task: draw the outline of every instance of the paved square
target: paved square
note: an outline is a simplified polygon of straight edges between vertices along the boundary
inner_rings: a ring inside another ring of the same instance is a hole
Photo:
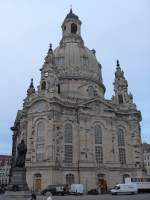
[[[73,195],[65,196],[53,196],[52,199],[55,200],[150,200],[150,193],[146,194],[142,194],[132,195],[113,195],[109,194],[99,195],[89,195],[77,196]],[[37,200],[45,200],[48,198],[45,196],[37,196]],[[0,200],[3,200],[4,199],[4,195],[0,194]]]

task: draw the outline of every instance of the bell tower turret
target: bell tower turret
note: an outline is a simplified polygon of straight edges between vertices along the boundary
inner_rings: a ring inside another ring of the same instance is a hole
[[[72,9],[70,9],[70,11],[67,15],[61,27],[62,27],[62,39],[60,43],[61,44],[63,44],[67,42],[74,42],[79,43],[79,42],[83,44],[83,41],[81,37],[81,21],[80,21],[78,16],[73,13]]]
[[[41,73],[41,77],[40,88],[39,88],[42,93],[48,92],[52,93],[60,91],[60,87],[57,75],[56,76],[57,72],[57,71],[55,63],[55,58],[53,53],[52,44],[50,44],[48,52],[46,58],[45,56],[45,61],[43,67],[40,69]]]
[[[67,35],[74,34],[80,35],[81,22],[78,17],[78,16],[73,13],[72,10],[71,8],[69,14],[68,13],[62,25],[62,27],[63,35]]]

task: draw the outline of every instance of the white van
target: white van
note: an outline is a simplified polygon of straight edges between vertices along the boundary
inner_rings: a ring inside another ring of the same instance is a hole
[[[138,191],[137,185],[135,184],[118,184],[112,189],[111,190],[111,194],[114,195],[112,194],[116,195],[120,193],[121,195],[121,193],[125,193],[136,194]]]
[[[71,184],[69,192],[71,194],[77,194],[82,195],[84,192],[83,184]]]
[[[144,192],[150,192],[150,178],[146,177],[139,178],[137,177],[127,177],[129,178],[125,178],[125,184],[136,184],[138,189],[138,191],[139,193]]]

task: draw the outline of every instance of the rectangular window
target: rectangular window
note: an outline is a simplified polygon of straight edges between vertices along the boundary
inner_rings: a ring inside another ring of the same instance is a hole
[[[58,65],[59,65],[59,58],[57,56],[55,59],[55,64]]]
[[[43,159],[43,153],[39,152],[41,153],[37,153],[36,160],[38,161],[42,161]]]
[[[119,160],[121,164],[126,164],[126,160],[125,149],[123,148],[119,148]]]
[[[95,129],[95,144],[102,144],[102,134],[101,127],[100,126],[96,126]]]
[[[43,143],[44,141],[44,139],[43,134],[42,136],[38,136],[37,139],[37,143]]]
[[[73,159],[72,145],[65,145],[65,162],[68,163],[72,163]]]
[[[81,57],[81,64],[82,66],[87,65],[88,65],[88,58],[86,57]]]
[[[61,66],[64,65],[64,57],[60,57],[59,59],[59,63]]]
[[[103,148],[100,146],[95,146],[95,154],[97,163],[103,163]]]
[[[36,160],[38,161],[42,161],[44,158],[44,144],[37,144],[36,149]]]
[[[56,65],[60,65],[60,66],[64,65],[64,57],[56,57],[55,59],[55,63]]]
[[[122,129],[119,129],[117,134],[118,136],[118,146],[125,146],[125,144],[124,133]]]

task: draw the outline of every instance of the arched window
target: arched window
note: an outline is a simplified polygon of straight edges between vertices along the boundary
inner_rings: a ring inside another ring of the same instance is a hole
[[[44,80],[41,85],[41,90],[46,90],[46,82]]]
[[[96,162],[99,163],[103,163],[103,154],[102,139],[102,131],[100,126],[98,125],[96,125],[94,131],[95,129],[95,152]]]
[[[45,127],[43,122],[39,122],[37,126],[37,133],[36,148],[36,160],[38,161],[42,161],[44,158],[44,137]]]
[[[101,128],[98,124],[95,128],[95,144],[102,144],[102,133]]]
[[[77,30],[77,25],[73,23],[71,25],[71,33],[76,34]]]
[[[72,125],[70,124],[65,124],[64,129],[64,159],[66,163],[72,163],[73,159],[73,154],[72,139]]]
[[[125,146],[124,132],[122,129],[118,129],[117,133],[118,141],[118,146]]]
[[[119,104],[122,104],[123,102],[123,97],[120,93],[120,95],[118,95]]]
[[[75,182],[74,179],[74,175],[72,174],[67,174],[66,177],[66,185],[70,185],[74,183]]]
[[[89,86],[87,92],[88,90],[88,96],[93,97],[95,96],[95,92],[93,86]]]

